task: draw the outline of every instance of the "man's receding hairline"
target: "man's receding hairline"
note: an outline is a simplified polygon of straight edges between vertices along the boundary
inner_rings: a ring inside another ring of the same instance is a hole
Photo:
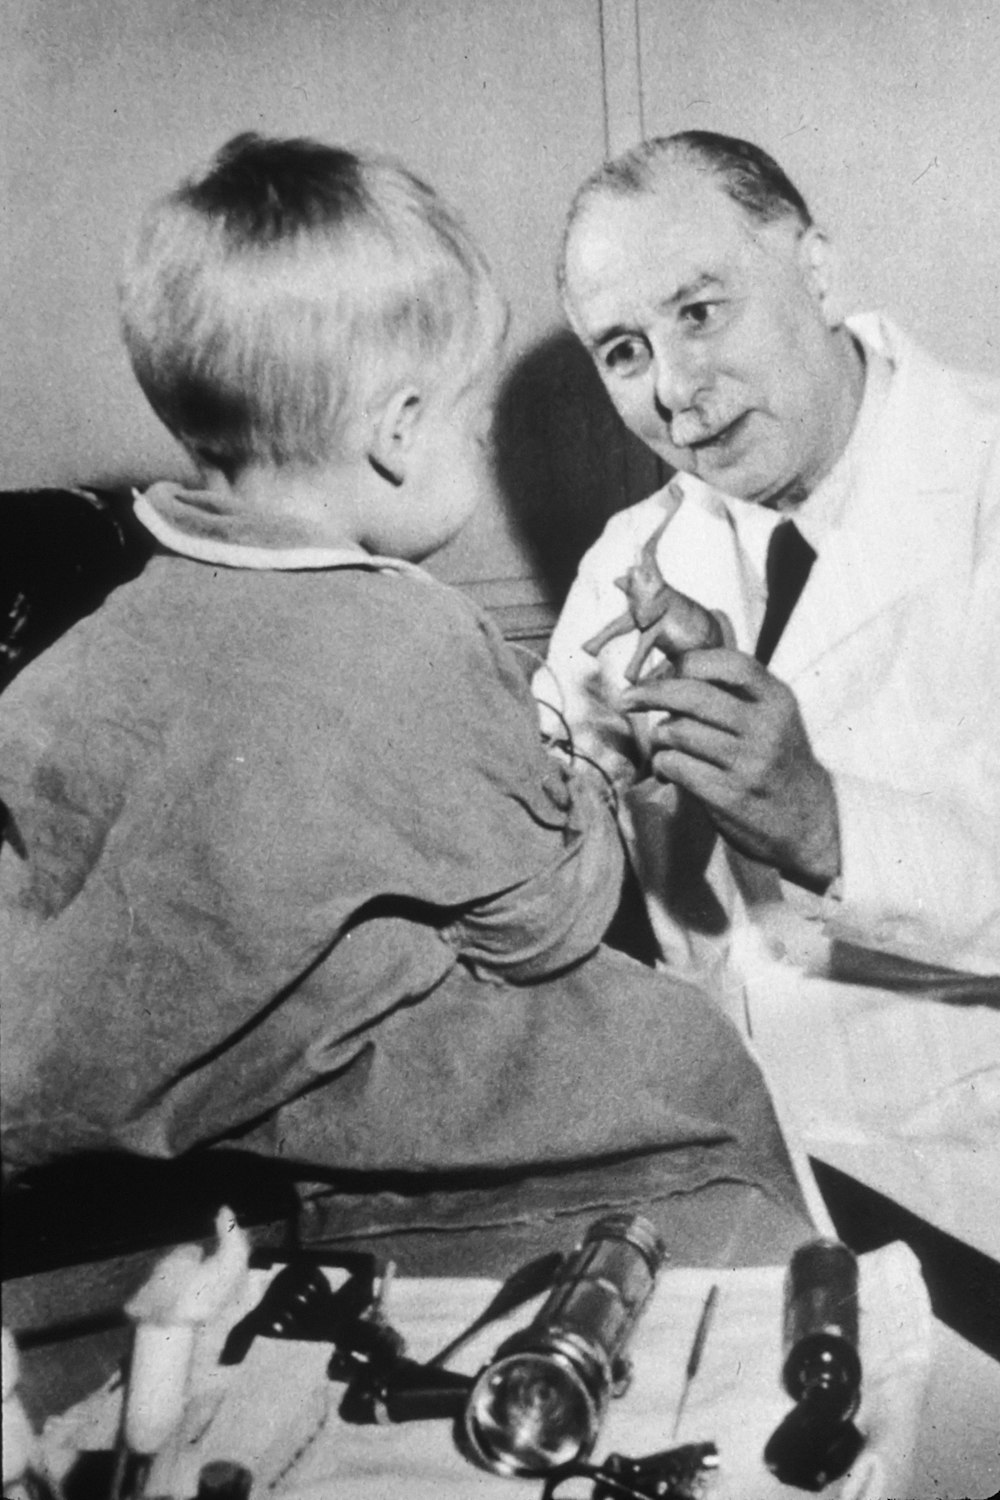
[[[661,159],[646,180],[624,188],[612,181],[599,181],[586,184],[578,196],[567,219],[565,244],[568,245],[578,226],[589,215],[591,206],[597,203],[630,203],[664,196],[687,177],[707,185],[714,194],[730,203],[743,219],[756,227],[763,228],[792,221],[804,228],[811,227],[812,220],[805,222],[793,203],[785,203],[782,211],[776,211],[769,217],[762,216],[732,191],[724,175],[707,163],[679,149],[674,153]]]
[[[688,176],[707,182],[716,195],[730,204],[752,239],[757,242],[769,232],[792,227],[802,233],[814,226],[804,224],[793,206],[789,205],[787,213],[768,219],[762,218],[727,190],[725,180],[708,166],[679,151],[654,179],[624,190],[607,183],[594,184],[576,203],[574,211],[567,221],[558,266],[558,286],[565,309],[571,315],[572,299],[569,286],[569,264],[571,248],[587,225],[593,208],[599,205],[626,204],[652,200],[664,195],[681,178]]]
[[[803,233],[813,226],[813,218],[805,198],[777,160],[752,142],[707,131],[693,130],[648,139],[600,166],[579,187],[571,203],[565,224],[557,263],[557,284],[564,303],[567,299],[567,265],[569,249],[579,227],[595,203],[653,199],[686,175],[693,181],[713,181],[719,195],[733,204],[744,222],[758,231],[777,225],[794,224]]]

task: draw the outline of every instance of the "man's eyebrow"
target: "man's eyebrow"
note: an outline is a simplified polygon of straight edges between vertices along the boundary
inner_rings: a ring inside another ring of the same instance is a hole
[[[721,287],[723,283],[722,278],[715,274],[706,272],[684,284],[675,292],[658,304],[657,310],[663,312],[669,311],[684,302],[696,297],[706,290]],[[595,351],[615,339],[633,334],[637,331],[632,324],[617,323],[601,330],[586,340],[588,348]]]
[[[635,330],[631,325],[623,324],[615,324],[599,332],[586,340],[588,347],[593,350],[598,349],[609,342],[622,336],[633,334]]]
[[[704,272],[689,282],[684,284],[668,298],[664,299],[659,305],[661,309],[666,310],[697,296],[707,289],[722,286],[722,280],[716,273]]]

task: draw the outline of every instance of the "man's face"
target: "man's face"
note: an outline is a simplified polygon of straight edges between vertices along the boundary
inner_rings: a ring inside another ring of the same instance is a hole
[[[817,231],[803,231],[794,220],[759,226],[708,176],[678,165],[653,192],[630,197],[595,194],[571,234],[566,261],[567,304],[573,325],[592,355],[615,406],[629,428],[672,467],[694,474],[729,495],[779,507],[798,503],[830,469],[846,443],[857,405],[837,323],[826,309],[824,243]]]

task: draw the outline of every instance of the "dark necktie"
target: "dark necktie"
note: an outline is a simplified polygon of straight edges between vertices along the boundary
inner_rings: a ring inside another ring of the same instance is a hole
[[[755,651],[756,658],[763,664],[768,664],[804,587],[817,554],[802,535],[793,521],[787,520],[777,525],[770,538],[766,564],[767,604]]]

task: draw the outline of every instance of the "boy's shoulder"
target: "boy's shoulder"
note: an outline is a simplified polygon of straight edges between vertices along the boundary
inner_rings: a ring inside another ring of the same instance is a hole
[[[445,714],[460,699],[466,712],[499,712],[524,675],[509,659],[510,649],[495,624],[459,589],[409,565],[363,566],[294,571],[215,568],[180,557],[159,555],[138,579],[121,587],[24,670],[0,698],[0,719],[9,734],[46,725],[46,737],[78,739],[94,725],[119,736],[164,739],[181,732],[216,737],[228,733],[283,734],[288,722],[300,723],[306,703],[325,733],[348,706],[359,722],[387,702],[411,698]]]
[[[525,669],[493,618],[461,587],[445,582],[410,564],[389,564],[384,568],[335,569],[323,576],[327,585],[318,589],[308,649],[312,659],[304,675],[324,685],[318,691],[335,699],[367,690],[374,702],[387,696],[421,698],[428,704],[489,720],[512,709],[527,693]]]
[[[361,660],[376,661],[382,669],[421,676],[436,673],[496,671],[508,647],[494,621],[463,588],[442,581],[414,566],[404,564],[377,569],[337,569],[331,575],[320,606],[336,643]]]
[[[424,618],[431,622],[444,617],[471,631],[477,630],[486,618],[469,594],[459,586],[439,579],[418,565],[390,559],[374,559],[368,566],[330,570],[346,579],[350,577],[371,600],[373,608],[397,608],[417,618]]]

